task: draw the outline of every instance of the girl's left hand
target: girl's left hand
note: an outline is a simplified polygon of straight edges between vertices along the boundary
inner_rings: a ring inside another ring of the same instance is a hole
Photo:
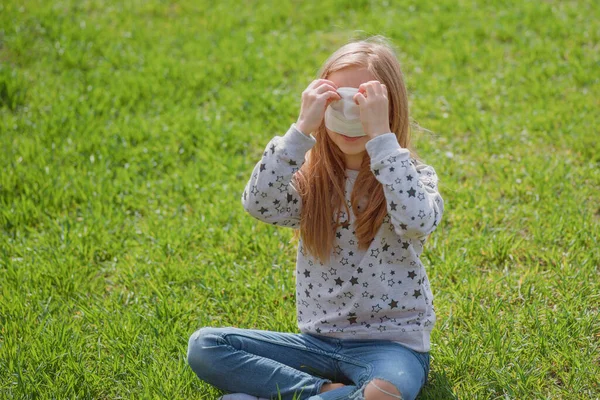
[[[389,118],[389,106],[387,90],[386,86],[382,84],[378,81],[374,80],[363,83],[359,86],[358,91],[354,96],[354,101],[359,105],[360,111],[360,116],[364,131],[371,139],[382,134],[391,132]]]

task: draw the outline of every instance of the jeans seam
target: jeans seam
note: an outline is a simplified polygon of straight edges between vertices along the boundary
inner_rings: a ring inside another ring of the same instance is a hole
[[[421,354],[418,355],[413,353],[416,356],[420,363],[424,371],[425,375],[425,381],[426,383],[429,371],[429,367],[428,363],[425,362],[425,355]]]
[[[368,364],[366,364],[367,370],[365,373],[360,376],[358,382],[360,383],[356,386],[361,387],[372,378],[373,369],[372,365]]]
[[[364,367],[367,368],[371,366],[367,363],[362,362],[358,359],[341,355],[336,355],[336,360],[341,361],[355,365],[360,367]]]
[[[249,338],[263,342],[269,343],[275,345],[302,350],[310,351],[310,352],[331,357],[336,357],[336,353],[331,353],[318,349],[311,348],[306,346],[300,346],[293,344],[289,344],[271,340],[262,338],[257,338],[251,335],[241,335],[237,333],[224,333],[217,336],[224,342],[221,344],[227,344],[226,337],[229,336],[239,336],[245,338]]]
[[[331,382],[330,380],[312,375],[302,371],[297,370],[294,368],[285,364],[272,360],[280,364],[284,368],[293,370],[293,371],[308,375],[318,381],[315,385],[316,387],[318,386],[319,391],[323,384],[327,382]],[[236,348],[230,344],[224,339],[223,335],[218,335],[219,339],[223,342],[219,343],[219,344],[228,348],[233,351],[242,352],[246,354],[251,354],[244,350],[241,350]]]

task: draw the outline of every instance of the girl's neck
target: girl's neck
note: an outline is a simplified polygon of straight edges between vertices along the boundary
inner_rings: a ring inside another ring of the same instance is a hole
[[[350,154],[352,155],[345,154],[345,166],[347,169],[356,170],[360,170],[364,153],[365,152],[358,154]]]

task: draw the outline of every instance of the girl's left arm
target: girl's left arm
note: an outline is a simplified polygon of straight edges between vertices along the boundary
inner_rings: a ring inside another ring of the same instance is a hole
[[[405,237],[422,238],[433,232],[441,220],[444,206],[444,202],[438,191],[437,176],[434,169],[430,166],[411,160],[410,151],[400,146],[394,133],[386,133],[375,137],[367,142],[366,148],[371,160],[370,168],[378,181],[382,184],[391,221],[397,233]]]

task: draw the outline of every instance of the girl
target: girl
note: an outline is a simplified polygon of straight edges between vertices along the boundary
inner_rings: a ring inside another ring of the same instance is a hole
[[[410,150],[408,100],[399,63],[391,47],[379,37],[347,44],[330,56],[320,71],[320,78],[310,83],[303,93],[300,115],[284,136],[276,136],[267,145],[246,186],[241,199],[246,211],[261,221],[299,230],[296,275],[297,320],[300,333],[284,333],[256,330],[205,327],[195,332],[189,340],[188,362],[199,378],[232,393],[221,399],[269,398],[322,400],[329,399],[414,399],[426,381],[429,370],[430,332],[435,322],[432,294],[426,272],[420,258],[427,237],[439,224],[443,209],[443,201],[437,189],[437,177],[433,168],[420,162]]]

